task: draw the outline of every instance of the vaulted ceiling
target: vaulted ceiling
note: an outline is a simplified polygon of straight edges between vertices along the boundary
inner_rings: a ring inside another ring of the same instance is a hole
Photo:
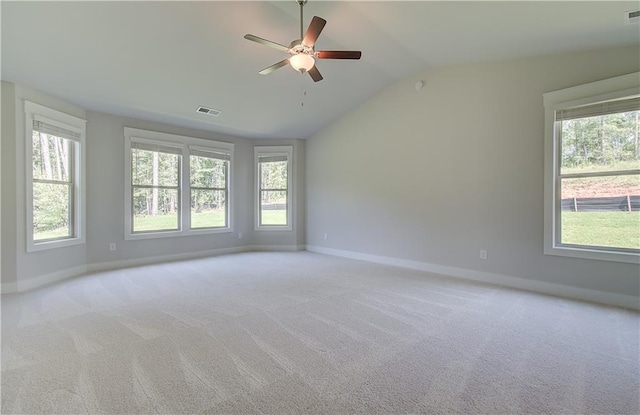
[[[393,82],[435,67],[511,59],[627,45],[640,45],[640,25],[625,23],[624,12],[639,9],[638,2],[590,1],[507,2],[461,1],[332,1],[310,0],[305,7],[305,29],[314,14],[328,20],[315,48],[361,50],[363,54],[360,61],[320,60],[317,65],[325,79],[317,83],[286,66],[264,77],[258,71],[286,57],[285,53],[243,39],[249,33],[287,45],[299,36],[299,7],[295,0],[278,1],[120,2],[1,2],[2,79],[20,84],[60,97],[84,108],[248,138],[307,138]],[[196,113],[199,105],[223,111],[219,118]]]

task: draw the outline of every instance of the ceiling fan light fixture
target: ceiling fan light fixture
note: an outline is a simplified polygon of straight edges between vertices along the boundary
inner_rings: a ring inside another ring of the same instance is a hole
[[[315,66],[315,61],[313,57],[307,54],[301,53],[293,56],[289,59],[289,63],[295,70],[303,73],[308,71]]]

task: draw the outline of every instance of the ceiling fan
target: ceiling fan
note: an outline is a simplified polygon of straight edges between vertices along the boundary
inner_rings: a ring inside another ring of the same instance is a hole
[[[288,47],[247,33],[244,38],[282,51],[291,55],[290,57],[272,65],[260,71],[260,74],[265,75],[289,64],[296,70],[302,73],[308,72],[315,83],[324,79],[315,65],[315,59],[361,59],[361,51],[316,51],[314,47],[317,40],[327,21],[315,15],[303,36],[303,8],[308,0],[296,0],[300,7],[300,39],[293,40]]]

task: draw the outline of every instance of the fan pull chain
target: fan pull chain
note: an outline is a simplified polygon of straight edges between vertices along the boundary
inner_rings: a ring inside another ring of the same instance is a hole
[[[302,73],[301,82],[301,96],[302,94],[301,101],[301,108],[304,109],[304,98],[306,97],[307,93],[307,92],[304,87],[304,73]]]

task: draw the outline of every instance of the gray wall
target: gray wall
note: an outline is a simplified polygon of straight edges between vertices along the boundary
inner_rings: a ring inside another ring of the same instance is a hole
[[[1,187],[2,191],[0,217],[2,230],[1,235],[2,242],[0,273],[2,277],[2,283],[15,284],[17,271],[16,232],[16,206],[14,202],[16,198],[16,151],[15,128],[15,88],[13,84],[2,82],[1,87],[1,140],[0,144],[1,170]]]
[[[550,256],[543,255],[543,202],[544,130],[543,93],[637,71],[640,66],[640,50],[633,47],[504,62],[437,69],[415,75],[388,88],[334,124],[307,140],[307,245],[395,258],[628,295],[639,295],[639,269],[638,265]],[[425,80],[425,88],[417,92],[413,86],[417,80]],[[489,260],[480,260],[480,249],[488,250]]]
[[[131,260],[244,246],[267,245],[275,249],[279,246],[293,247],[303,243],[300,239],[301,226],[294,227],[294,232],[254,232],[253,220],[254,186],[253,145],[293,145],[296,150],[304,154],[304,142],[300,140],[248,140],[151,122],[125,118],[96,112],[89,112],[87,128],[88,202],[88,223],[87,228],[88,264],[98,264],[114,261]],[[139,240],[124,240],[124,144],[123,127],[130,127],[206,139],[235,143],[233,173],[233,233]],[[111,242],[116,242],[117,250],[111,253],[108,248]],[[304,175],[304,158],[293,162],[302,163]],[[243,239],[238,238],[239,231],[243,234]],[[300,210],[305,206],[297,206]]]
[[[298,199],[294,205],[294,230],[289,232],[254,232],[254,186],[253,145],[290,145],[294,146],[295,184],[299,189],[304,183],[304,140],[250,140],[138,120],[89,111],[19,85],[2,82],[2,176],[2,242],[1,281],[5,290],[16,289],[15,284],[40,278],[40,282],[57,279],[56,275],[75,274],[88,267],[107,268],[215,250],[231,248],[253,249],[257,244],[262,249],[290,249],[304,245],[304,192],[298,191]],[[194,137],[235,143],[233,174],[233,233],[227,233],[182,237],[124,241],[124,126]],[[87,120],[86,157],[87,203],[86,244],[30,253],[26,253],[25,230],[25,184],[24,180],[25,162],[25,116],[23,103],[26,99]],[[117,251],[109,251],[109,243],[116,243]],[[238,239],[238,232],[243,232],[243,239]]]
[[[238,246],[290,247],[304,244],[457,267],[620,294],[639,295],[638,265],[547,256],[542,254],[543,218],[543,93],[639,70],[640,60],[638,48],[624,48],[507,62],[455,67],[421,73],[393,85],[309,140],[248,140],[92,112],[17,85],[2,83],[2,215],[2,285],[92,264],[117,265],[127,261]],[[124,241],[124,159],[123,126],[236,143],[234,233],[192,237]],[[24,98],[87,119],[87,244],[27,254],[25,249],[24,178]],[[294,144],[297,193],[294,216],[294,232],[253,232],[253,145],[277,145]],[[416,92],[412,86],[418,79],[427,81],[424,89]],[[483,261],[477,257],[480,249],[488,249],[490,259]],[[117,242],[117,251],[109,252],[108,243]],[[236,232],[243,232],[244,238],[238,240]]]

